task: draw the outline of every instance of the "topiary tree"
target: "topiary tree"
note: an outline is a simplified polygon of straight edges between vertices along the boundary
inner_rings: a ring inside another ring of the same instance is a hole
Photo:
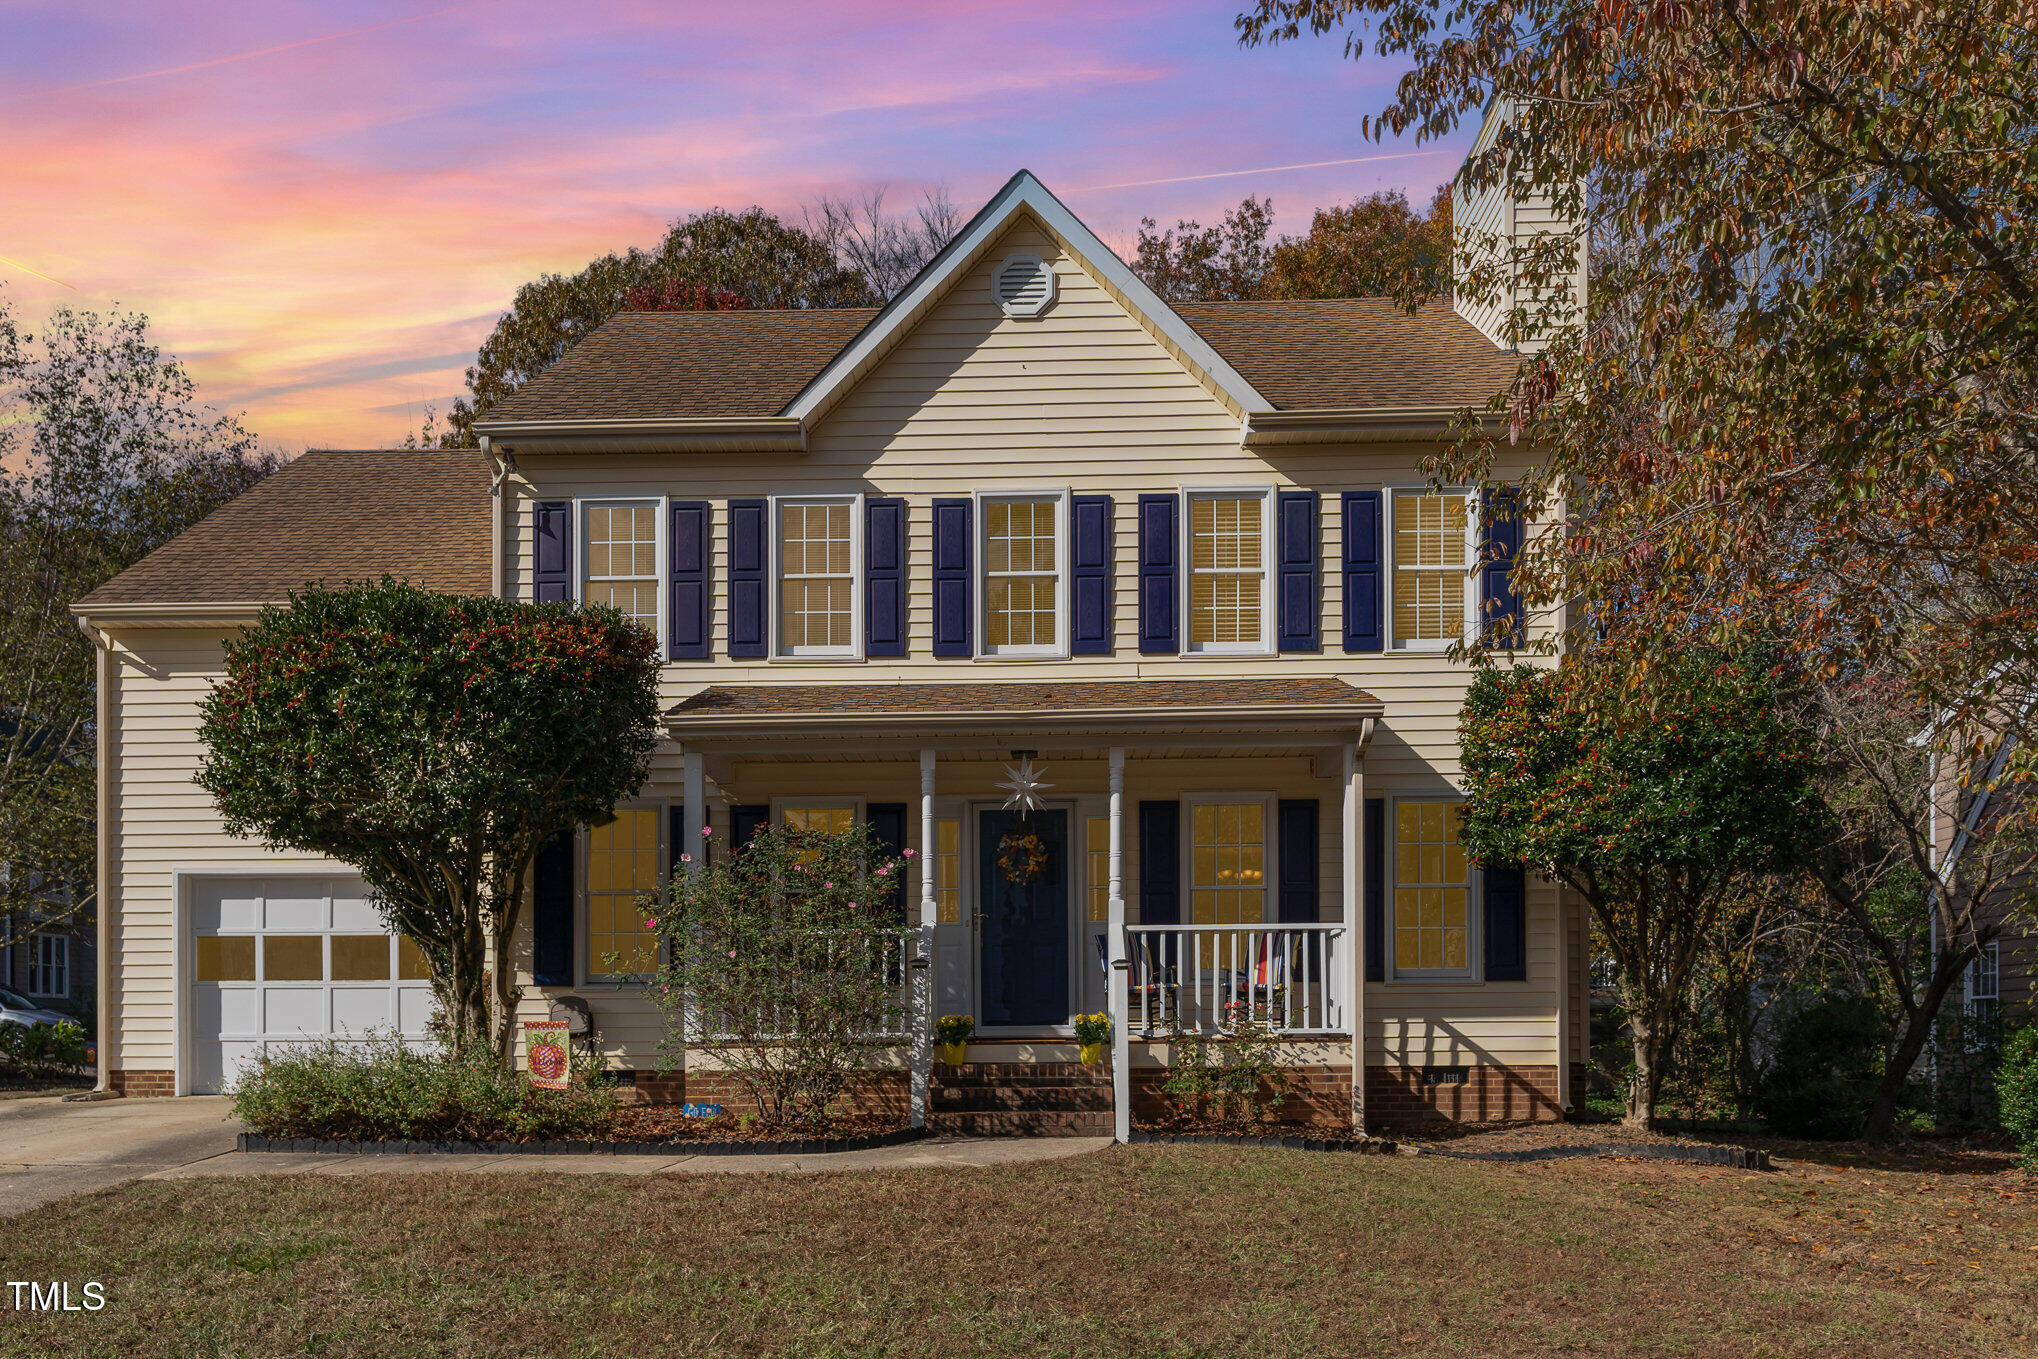
[[[1695,968],[1737,884],[1794,863],[1817,805],[1810,783],[1813,758],[1809,737],[1777,716],[1769,678],[1748,667],[1695,651],[1680,655],[1645,696],[1625,691],[1629,657],[1611,642],[1592,652],[1570,653],[1556,671],[1523,666],[1482,672],[1469,692],[1461,721],[1462,764],[1470,801],[1462,836],[1478,861],[1519,862],[1570,887],[1586,900],[1620,972],[1618,994],[1630,1028],[1635,1074],[1627,1099],[1626,1123],[1644,1127],[1652,1120]]]
[[[385,577],[380,584],[310,590],[269,608],[226,651],[226,674],[203,706],[200,785],[212,794],[232,833],[330,857],[357,869],[393,927],[420,946],[456,1053],[475,1043],[492,1043],[499,1060],[509,1061],[516,992],[509,962],[529,864],[551,836],[607,820],[616,802],[643,786],[655,740],[657,663],[653,636],[613,610],[437,594]]]

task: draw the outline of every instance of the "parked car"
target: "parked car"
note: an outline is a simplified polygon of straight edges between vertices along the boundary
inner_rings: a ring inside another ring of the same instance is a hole
[[[50,1025],[73,1020],[70,1015],[41,1005],[8,989],[0,988],[0,1023],[28,1026]]]

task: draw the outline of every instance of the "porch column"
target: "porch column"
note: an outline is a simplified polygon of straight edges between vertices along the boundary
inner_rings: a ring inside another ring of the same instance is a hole
[[[707,810],[705,800],[704,758],[701,754],[688,752],[682,755],[682,788],[684,812],[684,826],[680,844],[674,849],[691,857],[685,861],[691,876],[702,866],[704,842],[701,829],[706,825]]]
[[[1112,1072],[1114,1107],[1114,1136],[1119,1143],[1129,1142],[1131,1102],[1128,983],[1129,970],[1123,878],[1123,819],[1125,748],[1112,746],[1109,751],[1109,851],[1107,917],[1107,1005],[1112,1021]]]
[[[1347,1016],[1350,1030],[1351,1092],[1351,1121],[1356,1135],[1365,1136],[1365,939],[1363,893],[1365,849],[1363,839],[1364,776],[1358,741],[1346,742],[1341,753],[1343,796],[1341,825],[1344,925],[1348,943]]]
[[[926,1127],[931,1080],[933,1025],[933,941],[937,918],[935,874],[935,750],[927,748],[920,751],[920,827],[918,869],[920,892],[919,926],[913,961],[911,1117],[912,1127]]]

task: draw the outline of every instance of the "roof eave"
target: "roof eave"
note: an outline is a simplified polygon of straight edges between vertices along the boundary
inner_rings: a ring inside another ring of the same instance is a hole
[[[69,606],[69,613],[97,628],[112,624],[145,624],[163,627],[241,626],[253,622],[264,608],[285,601],[119,602],[94,602],[89,596]]]
[[[489,437],[500,450],[512,452],[562,452],[607,451],[650,452],[806,451],[806,429],[799,417],[778,416],[663,418],[594,418],[476,421],[475,433]]]
[[[1056,731],[1080,733],[1251,731],[1282,732],[1348,730],[1385,714],[1384,705],[1377,700],[1333,704],[1168,706],[1097,709],[1066,708],[964,712],[932,710],[884,713],[861,710],[751,714],[726,717],[669,710],[666,725],[676,739],[841,735],[849,727],[856,735],[993,734],[1031,727],[1051,727]]]
[[[1324,443],[1384,442],[1436,439],[1469,412],[1486,428],[1497,428],[1505,418],[1501,415],[1460,404],[1427,406],[1295,408],[1256,413],[1249,416],[1242,435],[1245,446]]]

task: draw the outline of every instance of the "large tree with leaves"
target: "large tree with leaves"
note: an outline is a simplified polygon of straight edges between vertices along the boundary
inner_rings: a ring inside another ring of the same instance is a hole
[[[1655,639],[1639,673],[1699,632],[1719,643],[1780,636],[1819,674],[1901,653],[1910,698],[1954,717],[1936,730],[1967,735],[1974,755],[2006,727],[2022,736],[2012,769],[2038,774],[2030,695],[2038,690],[2038,5],[2028,0],[1746,0],[1712,5],[1606,3],[1584,0],[1265,0],[1238,21],[1247,44],[1342,32],[1350,55],[1371,51],[1411,63],[1369,134],[1445,137],[1501,99],[1511,127],[1461,173],[1469,189],[1546,190],[1575,233],[1458,242],[1484,259],[1459,285],[1486,296],[1519,279],[1516,334],[1560,332],[1512,393],[1509,436],[1542,449],[1530,493],[1552,503],[1561,488],[1574,521],[1524,552],[1516,580],[1534,600],[1577,602],[1571,617],[1596,628],[1617,602],[1634,637]],[[1572,271],[1580,234],[1618,247],[1596,263],[1583,315],[1567,314],[1550,285]],[[1493,441],[1469,436],[1449,474],[1477,477]]]
[[[1476,860],[1523,864],[1569,887],[1585,901],[1619,970],[1618,991],[1631,1039],[1634,1070],[1627,1098],[1627,1122],[1643,1127],[1651,1122],[1696,973],[1739,884],[1793,866],[1817,816],[1811,741],[1776,710],[1774,686],[1766,673],[1692,648],[1668,658],[1654,700],[1630,698],[1631,647],[1611,644],[1567,655],[1557,670],[1525,666],[1482,672],[1469,691],[1461,719],[1462,766],[1470,800],[1462,838]]]
[[[282,847],[326,855],[356,868],[394,928],[416,941],[429,962],[433,988],[456,1048],[491,1042],[500,1060],[509,1061],[515,1009],[514,944],[529,865],[551,836],[609,820],[616,802],[642,788],[656,737],[656,664],[654,637],[612,609],[440,595],[386,578],[378,585],[311,590],[263,613],[227,650],[224,676],[204,704],[199,784],[212,794],[230,831]]]
[[[1316,209],[1305,235],[1272,238],[1272,199],[1246,198],[1212,227],[1184,219],[1165,231],[1143,218],[1131,266],[1162,298],[1171,302],[1390,296],[1411,310],[1450,291],[1452,230],[1449,186],[1439,187],[1427,211],[1414,209],[1401,191],[1381,191],[1342,205]]]
[[[92,918],[95,911],[95,668],[93,646],[69,614],[69,605],[261,478],[276,464],[236,420],[202,406],[187,370],[152,341],[144,315],[58,309],[40,326],[25,328],[0,296],[0,594],[8,602],[0,611],[0,864],[0,948],[12,942],[9,932]]]

